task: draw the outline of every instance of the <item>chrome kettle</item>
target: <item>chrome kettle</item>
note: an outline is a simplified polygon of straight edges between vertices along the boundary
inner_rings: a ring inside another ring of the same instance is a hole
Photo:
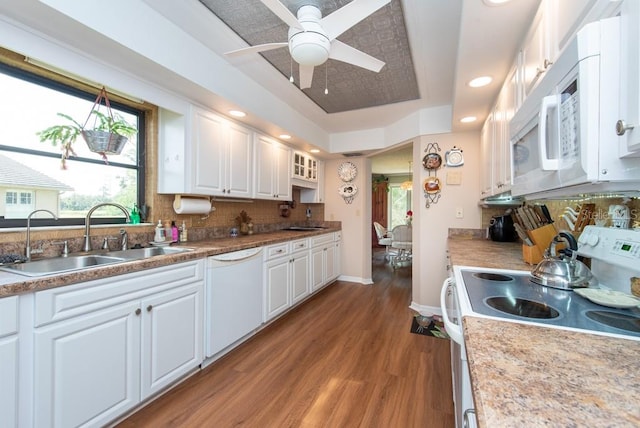
[[[576,288],[583,288],[597,285],[597,280],[587,266],[577,259],[577,243],[575,237],[567,232],[561,232],[551,240],[549,248],[545,251],[544,258],[531,272],[531,280],[538,284],[554,288],[570,290]],[[567,248],[561,250],[556,253],[556,245],[563,241],[567,244]]]

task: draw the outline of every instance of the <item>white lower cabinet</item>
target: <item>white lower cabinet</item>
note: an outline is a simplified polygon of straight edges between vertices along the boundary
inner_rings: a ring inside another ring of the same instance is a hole
[[[282,244],[278,244],[268,247],[265,255],[264,288],[265,292],[264,311],[264,319],[267,321],[282,313],[308,296],[310,291],[309,282],[309,263],[308,240],[304,239]]]
[[[34,426],[67,427],[74,426],[103,426],[198,367],[203,358],[203,293],[204,261],[200,260],[99,280],[44,291],[36,293],[36,327],[34,337]]]
[[[311,292],[316,291],[329,283],[338,277],[340,273],[341,245],[340,232],[322,235],[312,238],[311,259]]]
[[[14,427],[18,427],[18,379],[19,369],[18,346],[18,296],[12,296],[0,299],[0,416],[0,426]]]

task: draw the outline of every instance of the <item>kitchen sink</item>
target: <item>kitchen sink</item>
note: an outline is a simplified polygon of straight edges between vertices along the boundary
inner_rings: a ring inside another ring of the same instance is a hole
[[[140,248],[118,251],[112,251],[95,254],[87,254],[71,255],[67,257],[60,257],[44,259],[22,263],[13,264],[0,267],[1,270],[27,276],[33,277],[64,273],[84,269],[137,260],[141,260],[155,256],[175,254],[194,250],[190,248],[176,247],[150,247],[148,248]]]
[[[502,296],[497,297],[491,297],[486,300],[487,305],[497,310],[522,317],[529,318],[541,318],[543,319],[556,318],[560,315],[558,311],[548,305],[530,300],[518,298]]]
[[[40,276],[54,274],[107,265],[126,261],[126,258],[104,255],[79,255],[75,256],[60,257],[27,262],[0,267],[1,270],[27,276]]]
[[[168,255],[181,253],[194,250],[190,248],[178,247],[148,247],[146,248],[136,248],[120,251],[110,251],[103,254],[106,256],[122,258],[128,260],[138,260],[161,255]]]
[[[327,227],[317,226],[292,226],[290,227],[284,228],[281,230],[292,231],[311,231],[322,230],[327,229]]]

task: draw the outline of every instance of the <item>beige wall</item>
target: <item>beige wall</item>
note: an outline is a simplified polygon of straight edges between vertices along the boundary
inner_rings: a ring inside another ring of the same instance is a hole
[[[325,165],[325,221],[342,221],[342,260],[341,264],[342,272],[341,279],[363,283],[371,283],[371,163],[369,159],[362,157],[358,158],[343,158],[328,160]],[[356,165],[358,170],[357,178],[353,181],[358,188],[358,193],[350,205],[338,194],[338,188],[342,183],[337,173],[339,164],[349,161]]]
[[[447,276],[446,265],[446,248],[449,228],[481,228],[482,211],[478,205],[480,190],[480,163],[479,132],[442,134],[419,137],[414,144],[414,197],[413,243],[413,285],[412,308],[438,311],[439,305],[439,296],[441,285]],[[423,181],[430,175],[422,166],[422,158],[428,143],[437,142],[441,149],[440,153],[444,160],[445,152],[455,146],[462,149],[465,161],[463,166],[454,168],[442,167],[435,173],[441,182],[442,191],[439,201],[426,209],[424,195],[421,187]],[[461,173],[461,185],[447,184],[447,173]],[[455,218],[456,208],[463,208],[463,218]]]

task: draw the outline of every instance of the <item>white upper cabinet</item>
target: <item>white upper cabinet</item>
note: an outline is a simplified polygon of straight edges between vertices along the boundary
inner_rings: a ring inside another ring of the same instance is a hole
[[[254,149],[255,156],[254,179],[254,198],[260,199],[279,200],[291,200],[292,195],[291,174],[291,149],[288,147],[268,137],[262,135],[256,134]]]
[[[297,151],[293,151],[293,164],[292,177],[295,179],[299,179],[314,182],[318,182],[318,173],[317,160],[305,153]]]
[[[523,77],[523,88],[525,95],[528,95],[538,82],[544,73],[553,62],[550,50],[550,36],[547,22],[549,18],[545,12],[544,1],[540,7],[529,30],[521,51],[521,74]]]
[[[252,194],[252,179],[253,131],[206,110],[192,106],[188,117],[165,111],[160,112],[159,174],[158,179],[158,193],[193,194],[250,198]]]
[[[635,157],[640,156],[640,25],[640,2],[635,0],[627,0],[622,4],[621,17],[621,60],[619,106],[620,111],[618,120],[616,124],[611,124],[611,128],[616,130],[619,141],[619,155],[625,157]]]
[[[317,169],[317,177],[318,175],[317,186],[314,188],[300,188],[300,203],[325,203],[325,185],[324,181],[325,177],[324,173],[325,165],[324,161],[318,160],[316,161]]]

